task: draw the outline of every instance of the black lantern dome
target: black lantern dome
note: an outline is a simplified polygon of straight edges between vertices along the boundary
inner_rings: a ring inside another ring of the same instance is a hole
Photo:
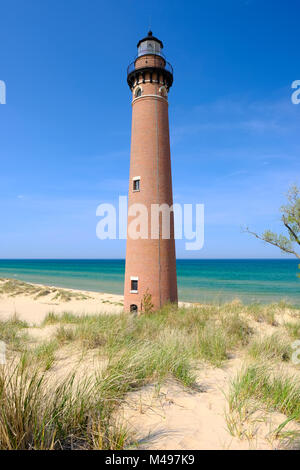
[[[148,31],[148,36],[140,40],[137,45],[138,51],[138,56],[140,56],[146,54],[155,54],[160,55],[161,53],[161,49],[163,48],[163,44],[162,41],[155,37],[153,35],[152,31]]]

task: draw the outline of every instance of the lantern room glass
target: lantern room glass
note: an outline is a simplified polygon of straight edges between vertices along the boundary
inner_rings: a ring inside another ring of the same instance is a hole
[[[142,42],[141,43],[138,48],[138,56],[140,56],[148,54],[162,55],[161,51],[161,47],[160,43],[154,40],[146,40]]]

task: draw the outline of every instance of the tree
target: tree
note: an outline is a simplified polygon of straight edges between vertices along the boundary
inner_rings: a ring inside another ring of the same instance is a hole
[[[281,249],[281,251],[287,253],[295,255],[300,260],[300,255],[299,251],[296,251],[300,243],[300,188],[296,185],[290,186],[287,196],[287,204],[280,208],[282,222],[288,234],[288,236],[281,234],[277,234],[267,229],[263,234],[260,235],[252,231],[248,227],[244,228],[246,232],[251,234],[257,238]]]

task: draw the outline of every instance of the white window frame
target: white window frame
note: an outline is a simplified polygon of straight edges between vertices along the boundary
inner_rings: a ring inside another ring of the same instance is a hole
[[[140,176],[136,176],[132,178],[132,191],[135,192],[140,192],[140,188],[138,189],[133,189],[134,187],[134,182],[139,180],[141,185],[141,178]]]
[[[138,281],[139,279],[139,278],[135,276],[131,276],[130,278],[130,282],[133,281]],[[130,293],[138,293],[138,290],[130,290]]]

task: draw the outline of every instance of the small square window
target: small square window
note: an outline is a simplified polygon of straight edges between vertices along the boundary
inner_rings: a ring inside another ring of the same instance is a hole
[[[131,280],[131,291],[138,291],[138,280]]]
[[[134,179],[133,182],[133,191],[140,191],[140,179]]]

